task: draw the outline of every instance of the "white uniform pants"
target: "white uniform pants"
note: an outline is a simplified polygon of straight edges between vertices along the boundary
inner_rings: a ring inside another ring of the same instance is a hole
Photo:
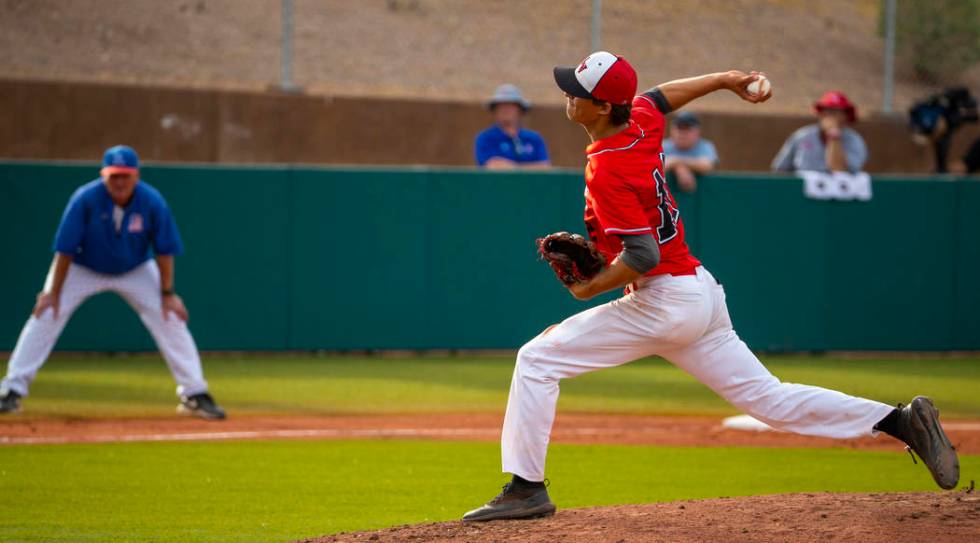
[[[840,438],[876,435],[872,427],[894,408],[888,405],[817,387],[781,382],[764,367],[733,330],[722,288],[702,266],[694,276],[663,275],[639,280],[636,290],[621,298],[573,316],[525,344],[518,353],[502,433],[502,470],[532,481],[544,480],[546,454],[559,394],[559,380],[614,366],[657,354],[687,372],[739,409],[774,427],[806,435]]]
[[[58,318],[54,318],[53,311],[48,309],[39,317],[30,316],[20,335],[9,362],[7,374],[0,388],[12,390],[23,396],[27,395],[29,386],[48,357],[63,329],[75,310],[89,297],[107,291],[116,292],[135,310],[154,339],[178,385],[177,395],[192,395],[208,391],[197,348],[185,322],[171,312],[165,320],[162,309],[160,274],[156,263],[153,259],[122,275],[101,274],[76,264],[71,264],[61,294]],[[49,273],[44,290],[49,288],[52,277]]]

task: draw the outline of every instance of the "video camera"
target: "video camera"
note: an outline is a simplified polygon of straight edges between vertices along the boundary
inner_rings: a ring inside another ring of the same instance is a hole
[[[913,139],[919,144],[932,144],[935,156],[935,169],[937,173],[945,173],[947,169],[947,161],[950,142],[954,132],[964,124],[977,122],[979,118],[977,101],[966,87],[952,87],[913,104],[909,111],[910,127],[913,132]]]

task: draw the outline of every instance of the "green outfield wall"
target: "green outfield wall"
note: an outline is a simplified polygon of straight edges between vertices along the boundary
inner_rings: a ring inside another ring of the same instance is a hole
[[[145,166],[142,178],[162,190],[174,212],[187,249],[177,264],[177,287],[192,311],[190,325],[202,350],[513,348],[550,324],[586,307],[558,286],[547,266],[536,260],[534,238],[555,230],[581,231],[582,181],[580,172],[493,173],[463,169],[359,169],[300,167],[193,166]],[[764,350],[980,350],[980,283],[980,182],[902,178],[876,179],[871,202],[824,202],[804,199],[799,179],[778,176],[718,174],[701,180],[697,194],[677,196],[693,251],[725,286],[735,327],[752,348]],[[97,176],[96,164],[0,162],[0,249],[0,350],[12,349],[50,262],[52,239],[64,205],[75,187]],[[137,318],[117,296],[102,293],[78,310],[57,346],[61,350],[152,350],[154,345]]]

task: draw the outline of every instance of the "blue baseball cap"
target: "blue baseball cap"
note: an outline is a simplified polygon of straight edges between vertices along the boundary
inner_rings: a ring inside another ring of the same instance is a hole
[[[687,128],[700,126],[700,120],[697,115],[690,111],[685,110],[680,112],[674,117],[673,122],[674,125],[680,128]]]
[[[137,171],[139,167],[139,159],[137,153],[130,147],[123,145],[118,145],[109,148],[104,152],[102,174],[123,173],[133,173]]]

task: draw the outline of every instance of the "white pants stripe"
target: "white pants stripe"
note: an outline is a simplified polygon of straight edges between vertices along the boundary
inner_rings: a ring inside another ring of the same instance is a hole
[[[91,296],[108,291],[116,292],[135,310],[155,341],[177,384],[177,395],[191,395],[207,391],[208,387],[204,379],[198,350],[185,322],[172,313],[164,320],[160,290],[160,274],[155,261],[151,259],[133,270],[121,275],[100,274],[76,264],[71,265],[62,289],[58,318],[54,319],[53,310],[47,310],[39,317],[30,316],[21,333],[10,359],[6,377],[0,386],[26,396],[30,384],[50,354],[64,327],[76,309]],[[44,289],[49,288],[51,279],[50,273]]]
[[[518,353],[502,433],[502,470],[532,481],[544,480],[547,448],[554,419],[560,380],[658,354],[697,379],[736,407],[773,427],[808,435],[845,439],[876,434],[872,427],[894,408],[888,405],[821,388],[781,382],[766,369],[733,330],[722,288],[704,268],[699,267],[695,276],[659,276],[640,280],[637,290],[621,298],[573,316],[525,344]]]

